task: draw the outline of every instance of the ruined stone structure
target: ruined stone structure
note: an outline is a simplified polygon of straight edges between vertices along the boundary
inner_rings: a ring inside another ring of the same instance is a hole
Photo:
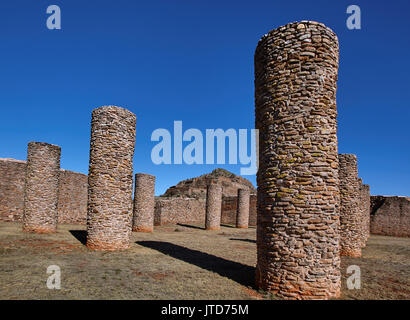
[[[406,237],[410,237],[410,197],[388,196],[371,196],[371,203],[370,230],[372,234],[384,235],[385,236]]]
[[[11,159],[0,159],[0,221],[22,221],[24,204],[24,195],[26,168],[26,161]],[[58,201],[58,224],[85,224],[87,213],[87,200],[88,176],[80,173],[61,169],[59,174]]]
[[[259,41],[255,54],[255,126],[259,131],[259,170],[257,176],[258,189],[257,254],[256,280],[257,286],[285,298],[306,299],[323,299],[339,296],[341,283],[339,248],[339,183],[338,174],[336,88],[339,52],[337,36],[324,25],[316,22],[303,21],[299,23],[291,23],[270,32]]]
[[[237,212],[236,227],[239,228],[248,228],[249,218],[250,206],[249,208],[250,202],[250,193],[248,189],[238,189],[238,194],[237,201],[238,203],[237,208]]]
[[[139,173],[135,175],[135,187],[134,196],[133,219],[133,225],[132,230],[138,232],[152,232],[154,228],[154,219],[155,197],[155,176],[143,173]]]
[[[222,188],[219,184],[210,182],[207,188],[206,206],[205,229],[208,230],[220,230],[221,214],[222,190]]]
[[[360,204],[360,191],[357,164],[357,157],[352,154],[339,154],[339,168],[340,190],[341,197],[340,220],[340,254],[343,256],[360,257],[363,240],[362,233],[363,235],[363,216]]]
[[[167,189],[163,196],[164,197],[174,197],[204,199],[206,198],[207,186],[210,179],[222,186],[223,190],[223,197],[227,197],[231,196],[236,197],[238,189],[248,189],[252,194],[256,194],[256,190],[250,181],[242,177],[220,168],[217,168],[211,172],[200,176],[180,181],[178,184]]]
[[[23,231],[41,233],[51,233],[56,232],[57,228],[58,193],[59,181],[61,148],[59,146],[38,142],[29,142],[27,152],[27,161],[25,181],[23,222]]]
[[[105,106],[93,110],[92,115],[90,151],[88,204],[87,221],[87,247],[96,250],[114,250],[127,249],[130,244],[130,235],[132,227],[132,201],[133,179],[133,162],[136,128],[136,116],[128,110],[113,106]]]

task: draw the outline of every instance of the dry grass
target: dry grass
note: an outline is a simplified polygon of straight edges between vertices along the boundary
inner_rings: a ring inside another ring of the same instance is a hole
[[[198,226],[165,226],[157,228],[153,234],[133,233],[132,238],[133,247],[126,251],[105,253],[89,251],[83,244],[85,237],[85,227],[68,225],[59,226],[59,233],[52,235],[25,234],[21,232],[21,225],[17,223],[0,223],[0,299],[235,299],[260,299],[273,298],[256,290],[253,286],[256,255],[255,229],[237,229],[227,226],[222,227],[221,231],[204,231]],[[363,257],[356,259],[344,258],[342,262],[343,280],[344,285],[342,299],[410,299],[410,239],[376,236],[372,236],[363,252]],[[352,264],[360,266],[362,274],[362,290],[346,290],[346,267]],[[61,269],[61,290],[49,290],[46,286],[47,275],[46,270],[49,265],[58,265]]]

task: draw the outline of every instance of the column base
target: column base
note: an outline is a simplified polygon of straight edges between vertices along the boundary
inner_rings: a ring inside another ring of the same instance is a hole
[[[98,251],[114,251],[125,250],[130,248],[130,244],[129,243],[121,242],[113,242],[97,241],[93,240],[93,241],[87,239],[86,247],[91,250]]]

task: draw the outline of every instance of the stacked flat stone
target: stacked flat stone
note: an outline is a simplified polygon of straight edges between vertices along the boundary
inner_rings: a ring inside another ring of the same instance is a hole
[[[207,185],[206,204],[205,227],[206,230],[220,230],[221,215],[222,193],[222,188],[219,184],[211,182]]]
[[[341,235],[340,250],[340,255],[344,256],[357,257],[361,257],[361,249],[363,240],[362,235],[362,211],[360,207],[360,190],[357,166],[357,157],[352,154],[339,154],[339,168],[340,190],[341,198],[340,202],[341,206],[340,215],[340,231]]]
[[[359,190],[359,212],[361,221],[360,222],[360,227],[361,231],[360,232],[360,236],[361,248],[365,248],[367,240],[366,221],[366,204],[364,188],[363,181],[360,177],[358,180]]]
[[[33,142],[28,143],[27,160],[24,198],[23,231],[41,233],[51,233],[56,232],[57,228],[58,210],[58,198],[60,165],[61,147],[47,143]]]
[[[367,184],[361,184],[360,189],[361,205],[363,213],[363,231],[364,245],[366,246],[367,239],[369,239],[370,233],[370,186]]]
[[[136,116],[128,110],[113,106],[105,106],[93,110],[92,114],[90,152],[87,218],[87,247],[94,250],[104,250],[108,251],[126,249],[130,246],[130,237],[132,226],[132,200],[133,178],[133,161],[136,127]]]
[[[370,209],[371,205],[370,198],[370,186],[367,184],[363,184],[362,187],[362,198],[363,196],[365,218],[364,219],[365,226],[366,242],[370,235]]]
[[[249,189],[238,189],[237,206],[237,214],[236,227],[239,228],[244,228],[244,229],[248,228],[249,221],[250,203],[250,193]]]
[[[140,232],[152,232],[154,228],[154,221],[155,199],[155,176],[147,174],[141,173],[137,173],[135,176],[134,206],[133,209],[133,231]]]
[[[258,191],[257,210],[257,254],[256,283],[258,287],[274,293],[280,297],[294,299],[325,299],[339,296],[341,283],[339,248],[339,190],[337,148],[337,121],[336,96],[339,50],[337,37],[329,28],[317,22],[303,21],[299,23],[291,23],[270,32],[259,41],[255,54],[255,126],[259,131],[259,168],[257,176]]]

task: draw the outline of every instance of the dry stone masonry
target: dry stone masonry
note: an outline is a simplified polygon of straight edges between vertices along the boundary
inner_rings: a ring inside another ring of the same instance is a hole
[[[367,189],[368,186],[364,184],[361,178],[359,178],[359,211],[361,216],[360,227],[361,231],[360,234],[361,242],[361,246],[363,249],[366,245],[368,239],[369,233],[370,206],[370,200],[369,189]]]
[[[24,204],[23,223],[23,231],[41,233],[52,233],[57,231],[57,220],[59,180],[61,148],[58,146],[46,143],[36,142],[31,142],[28,144],[27,157],[27,161],[25,181]]]
[[[366,242],[370,236],[370,186],[366,184],[362,184],[362,195],[364,210],[364,222],[365,226]]]
[[[257,176],[258,189],[257,212],[257,254],[256,283],[262,289],[276,293],[279,297],[301,299],[321,299],[339,296],[341,283],[339,248],[339,190],[337,148],[336,92],[339,51],[337,36],[327,27],[317,22],[303,21],[299,23],[291,23],[270,32],[259,41],[255,54],[255,126],[259,131],[259,170]]]
[[[363,230],[362,225],[362,211],[360,208],[360,190],[357,165],[357,157],[352,154],[339,154],[339,174],[341,199],[340,222],[341,241],[340,244],[340,253],[342,256],[361,257],[361,249],[363,240],[362,235]]]
[[[236,227],[239,228],[248,228],[250,207],[249,208],[250,202],[250,193],[249,189],[238,189],[238,198],[237,210],[237,214]]]
[[[133,160],[136,129],[136,116],[128,110],[113,106],[105,106],[93,110],[92,115],[90,151],[88,204],[87,219],[87,247],[96,250],[119,250],[129,248],[132,225]]]
[[[135,175],[135,191],[134,196],[133,219],[133,231],[140,232],[152,232],[154,227],[154,220],[155,198],[155,176],[147,174],[140,173]]]
[[[207,187],[206,206],[205,229],[208,230],[220,230],[221,214],[222,190],[222,188],[219,184],[210,182]]]
[[[394,196],[371,196],[371,203],[370,230],[372,234],[384,235],[385,236],[406,237],[410,237],[410,197]]]

